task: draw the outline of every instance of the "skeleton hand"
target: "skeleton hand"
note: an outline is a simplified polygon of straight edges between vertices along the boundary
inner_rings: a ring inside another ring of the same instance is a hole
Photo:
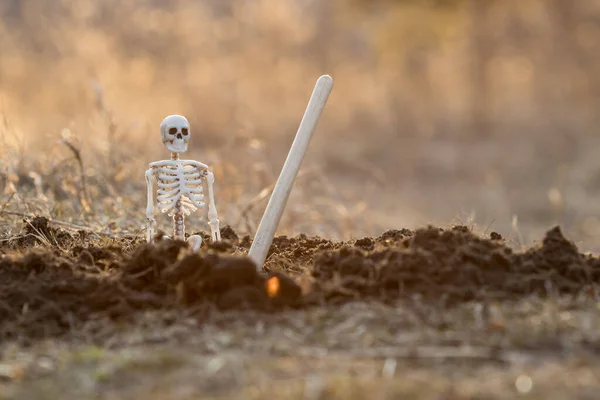
[[[151,217],[147,217],[147,242],[152,242],[155,236],[156,222],[155,218]]]
[[[209,191],[209,208],[208,212],[209,224],[211,231],[212,240],[213,242],[221,240],[218,217],[214,200],[213,186],[214,182],[214,175],[212,172],[208,172],[206,177],[208,185]]]
[[[216,210],[210,208],[209,213],[209,224],[211,231],[211,237],[213,242],[222,240],[221,239],[219,224],[219,219],[217,218],[217,214]]]

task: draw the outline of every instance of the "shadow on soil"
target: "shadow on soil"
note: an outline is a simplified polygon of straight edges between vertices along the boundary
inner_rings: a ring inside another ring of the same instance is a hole
[[[575,245],[564,237],[558,227],[549,230],[540,245],[523,252],[514,252],[496,232],[485,238],[474,234],[461,225],[447,230],[431,227],[415,231],[403,230],[387,231],[382,236],[341,243],[307,236],[275,238],[269,254],[287,259],[292,267],[289,271],[259,274],[251,260],[244,256],[252,243],[249,237],[239,238],[228,226],[222,229],[223,242],[210,244],[207,235],[201,253],[189,253],[185,242],[164,240],[151,245],[130,237],[102,241],[85,232],[71,233],[53,228],[45,218],[38,217],[24,224],[24,234],[4,243],[0,249],[0,339],[28,340],[63,335],[94,319],[128,320],[141,311],[155,309],[171,309],[234,310],[251,309],[269,313],[292,308],[310,307],[325,303],[376,299],[386,302],[418,296],[423,300],[444,307],[451,307],[462,302],[513,299],[521,296],[589,293],[593,297],[600,279],[600,258],[581,254]],[[312,276],[311,286],[303,291],[297,283],[299,275]]]

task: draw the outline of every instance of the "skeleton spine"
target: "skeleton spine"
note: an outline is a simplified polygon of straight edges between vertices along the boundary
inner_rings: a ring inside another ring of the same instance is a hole
[[[175,205],[175,211],[173,216],[174,226],[174,239],[179,240],[185,240],[185,225],[183,207],[181,200],[178,200]],[[171,160],[179,160],[179,153],[173,152],[171,154]]]
[[[174,225],[174,238],[177,240],[185,240],[185,232],[184,215],[181,210],[182,208],[179,200],[176,205],[177,209],[173,217]]]

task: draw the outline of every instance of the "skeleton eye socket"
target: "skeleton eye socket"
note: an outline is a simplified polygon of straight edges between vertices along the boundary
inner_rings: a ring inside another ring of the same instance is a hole
[[[187,128],[183,128],[182,131],[183,135],[186,136],[188,135],[188,130]]]
[[[174,135],[177,133],[177,128],[173,127],[169,129],[169,134]]]

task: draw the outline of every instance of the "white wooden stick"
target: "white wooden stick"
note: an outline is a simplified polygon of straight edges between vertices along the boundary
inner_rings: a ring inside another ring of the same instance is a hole
[[[310,140],[333,87],[333,79],[327,75],[323,75],[318,79],[290,150],[260,223],[248,255],[256,264],[259,271],[261,270],[279,223]]]

